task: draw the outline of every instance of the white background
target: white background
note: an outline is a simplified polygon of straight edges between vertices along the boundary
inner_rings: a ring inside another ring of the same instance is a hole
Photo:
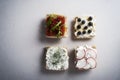
[[[120,1],[118,0],[65,0],[1,0],[0,3],[0,80],[120,80],[120,57],[120,23]],[[67,71],[63,72],[56,72],[46,71],[44,68],[44,47],[46,47],[47,46],[64,46],[68,48],[70,56],[70,67]],[[97,60],[98,64],[96,69],[91,70],[87,71],[78,71],[74,69],[73,60],[73,48],[74,48],[79,45],[83,45],[84,44],[93,45],[97,45],[98,55]],[[96,37],[90,40],[73,40],[71,36],[71,27],[72,27],[71,23],[74,18],[74,17],[84,15],[91,15],[91,14],[96,16]],[[49,39],[45,38],[44,31],[44,29],[45,25],[43,20],[44,20],[47,14],[49,14],[50,13],[56,13],[64,15],[67,17],[68,35],[68,37],[60,40],[53,39]]]

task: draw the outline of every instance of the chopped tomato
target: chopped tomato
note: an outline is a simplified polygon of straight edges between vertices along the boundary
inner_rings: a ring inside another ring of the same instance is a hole
[[[65,17],[57,15],[57,18],[53,19],[54,18],[50,19],[50,17],[47,17],[46,22],[48,22],[48,24],[46,28],[46,35],[49,36],[56,36],[58,34],[59,30],[57,27],[53,32],[51,29],[53,27],[60,21],[61,21],[61,24],[58,26],[60,26],[60,30],[61,32],[60,36],[63,36],[65,32],[65,28],[66,30],[65,25]],[[51,21],[50,22],[50,20],[51,20]]]

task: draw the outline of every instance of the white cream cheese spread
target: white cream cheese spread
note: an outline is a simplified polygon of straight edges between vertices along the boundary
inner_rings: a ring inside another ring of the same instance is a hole
[[[93,16],[84,16],[86,17],[82,16],[84,17],[76,17],[75,19],[74,30],[74,34],[75,38],[79,39],[82,38],[91,38],[95,36],[95,21]]]
[[[89,69],[95,68],[97,64],[96,60],[97,56],[97,52],[96,49],[90,46],[84,45],[86,46],[80,46],[75,49],[75,53],[76,61],[75,60],[76,68],[77,68],[81,70],[82,69],[88,70]]]
[[[46,68],[49,70],[64,70],[68,69],[68,64],[69,66],[68,59],[69,59],[67,49],[62,47],[50,47],[47,49],[46,56]]]

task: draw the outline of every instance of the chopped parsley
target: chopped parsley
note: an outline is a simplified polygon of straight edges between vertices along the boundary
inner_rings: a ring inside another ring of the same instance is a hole
[[[51,28],[52,32],[53,31],[58,27],[60,27],[59,24],[60,26],[61,22],[60,20],[56,25]]]

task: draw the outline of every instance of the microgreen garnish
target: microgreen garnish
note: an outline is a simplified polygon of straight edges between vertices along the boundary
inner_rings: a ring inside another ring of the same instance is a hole
[[[52,19],[51,16],[47,22],[47,26],[48,26],[52,23]]]
[[[51,28],[52,32],[53,31],[58,27],[60,27],[58,26],[62,23],[61,22],[60,20],[56,25]]]
[[[58,51],[56,52],[55,52],[53,56],[53,60],[52,64],[56,64],[59,63],[61,56],[60,57],[60,52]]]
[[[52,19],[58,18],[57,17],[57,15],[53,14],[49,14],[48,17],[49,18],[47,22],[47,26],[48,26],[52,23]]]
[[[57,36],[56,34],[57,38],[59,38],[61,35],[62,33],[59,29]]]

